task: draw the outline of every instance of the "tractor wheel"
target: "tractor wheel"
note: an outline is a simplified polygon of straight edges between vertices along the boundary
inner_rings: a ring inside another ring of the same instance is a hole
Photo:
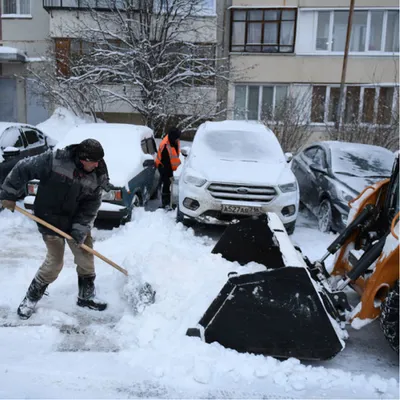
[[[399,352],[399,281],[396,281],[394,288],[390,291],[384,302],[382,304],[381,309],[380,324],[384,334],[390,345],[398,354]]]

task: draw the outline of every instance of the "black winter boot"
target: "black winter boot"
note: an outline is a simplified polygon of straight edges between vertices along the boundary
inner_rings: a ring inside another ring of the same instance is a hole
[[[83,276],[85,277],[78,276],[78,285],[79,289],[78,296],[77,305],[81,307],[86,307],[95,310],[102,311],[106,309],[107,303],[102,302],[98,299],[96,297],[94,281],[96,276]]]
[[[23,300],[19,306],[17,312],[21,319],[29,319],[33,313],[37,303],[42,297],[49,284],[42,283],[36,276],[32,281]]]

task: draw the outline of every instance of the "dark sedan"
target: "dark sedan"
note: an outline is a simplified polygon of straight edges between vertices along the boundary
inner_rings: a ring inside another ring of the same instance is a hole
[[[348,202],[354,198],[366,187],[390,176],[395,154],[383,147],[363,144],[333,141],[322,141],[310,144],[297,154],[293,159],[291,168],[297,179],[300,191],[300,202],[318,218],[319,229],[324,232],[332,230],[336,232],[342,231],[346,227],[349,208]]]
[[[45,134],[35,127],[30,125],[11,122],[0,122],[0,187],[8,174],[18,161],[24,158],[40,154],[48,150],[50,144]]]

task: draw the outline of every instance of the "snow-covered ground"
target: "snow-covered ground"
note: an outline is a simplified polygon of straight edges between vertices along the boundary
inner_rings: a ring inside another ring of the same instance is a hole
[[[302,363],[295,359],[280,361],[273,358],[239,353],[216,344],[206,344],[197,339],[185,336],[186,329],[194,325],[222,286],[229,271],[242,268],[210,253],[221,230],[207,227],[196,232],[175,223],[173,212],[137,210],[133,222],[111,231],[94,230],[95,246],[97,250],[129,270],[129,278],[100,261],[96,261],[98,293],[109,302],[109,308],[102,313],[80,309],[76,306],[77,280],[71,252],[67,249],[64,269],[56,282],[49,287],[49,296],[43,297],[35,314],[21,326],[16,314],[16,309],[45,254],[45,247],[34,223],[22,215],[6,211],[0,212],[0,323],[9,327],[0,327],[0,398],[243,398],[399,398],[398,359],[387,344],[376,322],[360,331],[349,330],[350,337],[343,352],[328,362]],[[292,239],[313,260],[321,256],[334,236],[318,232],[315,221],[309,215],[302,213]],[[156,303],[134,315],[132,302],[137,284],[143,281],[150,282],[157,292]]]

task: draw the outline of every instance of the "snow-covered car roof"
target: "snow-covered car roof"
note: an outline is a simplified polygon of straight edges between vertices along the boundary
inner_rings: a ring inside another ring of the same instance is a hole
[[[35,127],[35,126],[23,123],[11,122],[0,122],[0,133],[1,133],[5,130],[10,127],[19,127],[23,126],[24,127],[28,127],[36,129],[39,129]]]
[[[215,156],[222,157],[232,160],[274,162],[286,162],[282,149],[274,133],[263,124],[256,122],[233,120],[225,120],[227,121],[206,122],[200,126],[194,138],[193,145],[197,152],[211,157]]]
[[[353,174],[356,176],[364,177],[369,176],[390,176],[395,157],[394,153],[387,149],[379,146],[366,144],[346,142],[336,141],[324,141],[322,143],[328,146],[331,150],[332,170],[334,173],[340,172]]]
[[[89,124],[84,124],[70,130],[66,135],[55,147],[55,149],[60,149],[72,144],[77,144],[86,139],[93,138],[99,141],[103,145],[105,156],[104,158],[107,165],[111,183],[117,187],[123,187],[135,176],[143,169],[142,163],[146,159],[153,159],[152,155],[144,154],[141,147],[141,141],[147,138],[153,138],[153,131],[149,128],[145,126],[126,124],[119,124],[115,123],[109,124],[102,124],[91,123]]]

